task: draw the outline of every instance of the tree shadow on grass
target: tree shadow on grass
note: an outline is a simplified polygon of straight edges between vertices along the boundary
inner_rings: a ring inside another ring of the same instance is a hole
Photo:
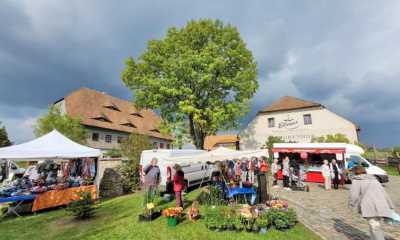
[[[336,231],[344,234],[348,239],[353,240],[369,240],[370,238],[370,236],[364,232],[346,223],[339,219],[336,219],[336,218],[332,220],[335,222],[334,227]],[[388,240],[396,240],[392,238],[390,238],[392,237],[385,236],[385,239]]]

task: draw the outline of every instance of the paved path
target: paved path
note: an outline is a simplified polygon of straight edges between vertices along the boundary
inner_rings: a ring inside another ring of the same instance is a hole
[[[273,190],[273,193],[283,199],[287,199],[296,210],[298,214],[300,221],[317,233],[324,239],[347,240],[360,240],[369,239],[369,230],[367,221],[362,218],[356,213],[351,210],[347,207],[348,201],[348,189],[343,189],[332,191],[326,191],[317,184],[310,184],[310,192],[286,191],[281,188]],[[397,208],[397,212],[400,212],[400,177],[391,177],[389,183],[385,184],[385,189],[392,199]],[[400,240],[400,226],[394,226],[383,224],[387,239],[395,239]]]

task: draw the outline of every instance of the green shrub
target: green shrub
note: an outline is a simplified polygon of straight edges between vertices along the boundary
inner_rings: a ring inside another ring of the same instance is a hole
[[[294,226],[297,222],[297,216],[294,210],[290,208],[288,210],[278,209],[270,209],[268,213],[267,213],[269,221],[276,229],[281,230],[288,229]]]
[[[66,211],[77,219],[87,219],[91,218],[95,215],[95,211],[97,208],[96,200],[92,200],[92,193],[90,192],[85,191],[83,192],[76,193],[79,195],[80,199],[76,201],[72,202],[67,206]]]

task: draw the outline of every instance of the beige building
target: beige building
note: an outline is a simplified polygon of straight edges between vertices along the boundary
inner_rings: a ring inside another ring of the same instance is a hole
[[[89,133],[87,141],[88,146],[104,150],[109,150],[115,148],[119,148],[119,144],[132,133],[137,133],[149,136],[150,140],[153,144],[154,148],[171,148],[172,137],[161,133],[158,128],[161,121],[160,117],[156,113],[148,109],[137,110],[131,102],[117,98],[101,92],[86,88],[81,88],[56,102],[55,105],[59,106],[62,112],[67,114],[72,117],[79,118]]]
[[[239,133],[240,139],[240,149],[251,149],[263,147],[269,136],[277,136],[281,137],[288,142],[309,142],[315,137],[324,136],[330,134],[344,134],[352,142],[358,142],[358,135],[359,129],[357,125],[350,121],[329,110],[321,104],[303,100],[289,96],[285,96],[258,112],[255,118]]]

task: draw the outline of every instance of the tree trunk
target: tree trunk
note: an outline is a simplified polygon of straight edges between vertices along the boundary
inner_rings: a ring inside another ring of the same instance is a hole
[[[204,144],[205,134],[200,130],[202,129],[198,129],[194,121],[193,120],[193,116],[191,115],[189,115],[189,124],[190,134],[197,149],[204,149]]]

